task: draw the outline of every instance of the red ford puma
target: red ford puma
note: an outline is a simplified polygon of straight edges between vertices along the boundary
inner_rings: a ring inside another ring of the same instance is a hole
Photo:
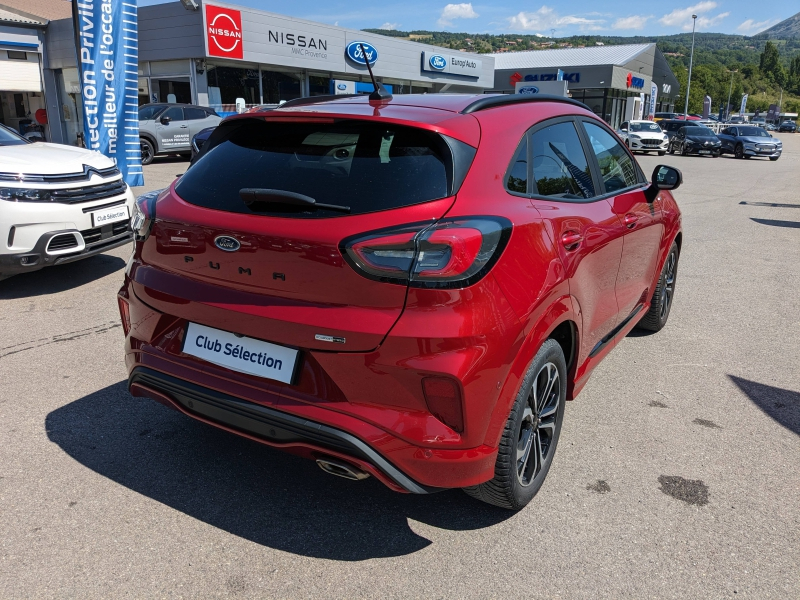
[[[312,458],[327,472],[357,480],[372,475],[396,491],[423,493],[445,488],[464,488],[469,495],[512,510],[525,506],[541,487],[555,454],[567,399],[574,399],[599,361],[635,326],[656,331],[665,325],[671,308],[681,242],[681,216],[670,191],[683,181],[679,170],[658,166],[650,183],[618,137],[585,106],[568,98],[477,95],[409,95],[376,101],[363,97],[304,99],[271,111],[230,117],[212,134],[197,162],[165,192],[140,197],[132,220],[137,242],[119,297],[132,395],[149,397],[213,426]]]

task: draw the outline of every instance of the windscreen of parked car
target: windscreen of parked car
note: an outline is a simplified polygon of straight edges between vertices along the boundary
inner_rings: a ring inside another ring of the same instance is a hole
[[[165,106],[161,105],[154,106],[150,105],[139,108],[138,115],[138,119],[141,121],[151,120],[155,118],[155,116],[166,108]]]
[[[22,145],[30,143],[26,139],[12,131],[4,127],[0,127],[0,146],[7,146]]]
[[[654,123],[634,123],[636,122],[630,124],[630,132],[662,132],[661,128],[658,124]]]
[[[759,127],[739,127],[739,135],[743,137],[770,137],[768,132],[766,130]]]
[[[689,127],[685,127],[684,131],[687,136],[703,136],[707,137],[714,136],[714,132],[710,129],[705,127],[697,126],[691,126]]]
[[[447,197],[452,179],[452,156],[446,141],[438,134],[412,127],[356,120],[332,123],[308,122],[269,122],[259,119],[248,119],[232,123],[224,131],[227,137],[209,150],[182,176],[176,188],[178,195],[191,204],[229,212],[300,218],[316,218],[342,215],[325,209],[303,209],[279,204],[259,205],[251,209],[240,196],[240,190],[247,188],[285,191],[310,197],[319,203],[349,207],[349,214],[361,214],[413,205]]]

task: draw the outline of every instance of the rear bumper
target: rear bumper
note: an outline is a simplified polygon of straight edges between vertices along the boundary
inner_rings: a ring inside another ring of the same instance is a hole
[[[332,456],[354,463],[359,467],[375,476],[390,488],[410,493],[422,494],[440,491],[440,488],[421,485],[406,475],[367,444],[347,432],[250,402],[170,376],[148,368],[139,367],[134,369],[129,378],[129,389],[134,396],[149,397],[202,421],[273,446],[286,448],[297,447],[307,449],[313,454],[321,456]]]

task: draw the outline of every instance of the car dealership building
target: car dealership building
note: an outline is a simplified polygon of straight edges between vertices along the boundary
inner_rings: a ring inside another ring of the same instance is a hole
[[[492,55],[495,59],[494,86],[490,91],[513,93],[517,82],[526,82],[533,86],[538,82],[556,80],[559,76],[566,80],[570,96],[588,105],[592,111],[615,128],[624,120],[638,118],[640,105],[646,117],[653,83],[657,91],[655,112],[673,112],[679,91],[679,85],[664,56],[654,42],[646,44],[585,47],[503,53]]]
[[[202,3],[187,0],[138,8],[138,75],[139,103],[156,102],[194,103],[215,108],[221,114],[234,112],[238,101],[248,107],[261,104],[274,104],[295,98],[336,93],[358,93],[372,90],[365,60],[356,41],[364,44],[376,77],[394,94],[434,92],[481,92],[494,83],[494,57],[458,52],[449,52],[442,48],[285,16],[235,5]],[[79,108],[80,98],[74,36],[71,20],[53,23],[48,40],[50,69],[61,74],[60,103]],[[74,144],[77,130],[70,127],[63,141]]]

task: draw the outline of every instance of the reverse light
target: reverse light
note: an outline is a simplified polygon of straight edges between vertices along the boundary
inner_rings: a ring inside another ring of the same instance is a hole
[[[444,377],[427,377],[422,379],[423,393],[430,413],[443,423],[458,433],[462,433],[464,429],[462,402],[460,387],[455,381]]]
[[[481,279],[499,258],[510,236],[511,224],[506,218],[477,216],[446,219],[433,224],[427,223],[411,224],[352,237],[343,241],[340,249],[347,262],[359,273],[371,279],[416,287],[441,288],[459,288],[469,286]]]

